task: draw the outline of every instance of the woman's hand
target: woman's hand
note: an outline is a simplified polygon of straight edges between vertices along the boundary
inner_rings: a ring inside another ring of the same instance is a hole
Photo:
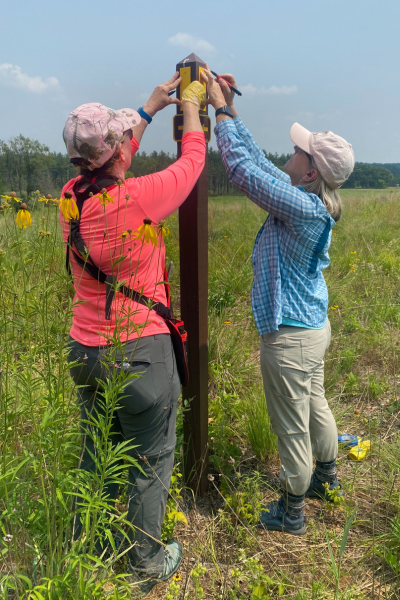
[[[208,63],[206,63],[206,68],[201,74],[202,81],[206,83],[207,87],[208,97],[207,103],[212,105],[214,108],[216,110],[221,107],[226,105],[226,101],[223,93],[219,84],[213,79],[213,75],[209,69]]]
[[[172,78],[164,84],[158,85],[154,90],[149,99],[143,106],[144,111],[152,117],[159,111],[171,104],[180,105],[181,103],[179,99],[168,96],[168,92],[174,90],[181,82],[182,79],[177,71]]]

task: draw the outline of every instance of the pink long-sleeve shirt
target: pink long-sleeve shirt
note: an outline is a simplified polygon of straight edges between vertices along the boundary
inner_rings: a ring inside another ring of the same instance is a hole
[[[158,246],[135,239],[133,235],[143,223],[146,217],[151,219],[153,227],[157,230],[158,223],[172,214],[184,201],[194,186],[203,168],[205,160],[205,144],[204,133],[191,131],[183,136],[181,157],[172,165],[163,171],[142,177],[127,179],[119,189],[117,185],[108,188],[108,193],[115,200],[104,207],[99,203],[99,196],[94,196],[84,201],[80,222],[80,231],[94,263],[108,274],[113,274],[120,281],[158,302],[166,303],[165,286],[158,283],[164,281],[165,247],[162,236],[158,234]],[[110,320],[105,319],[106,285],[95,280],[78,265],[71,254],[71,266],[74,280],[75,292],[71,337],[84,345],[92,346],[105,345],[112,335],[117,335],[122,342],[140,337],[170,332],[165,323],[156,313],[118,293],[114,296]],[[68,242],[69,224],[60,212],[64,243]],[[70,192],[79,177],[68,181],[61,193]],[[121,235],[131,229],[133,234]]]

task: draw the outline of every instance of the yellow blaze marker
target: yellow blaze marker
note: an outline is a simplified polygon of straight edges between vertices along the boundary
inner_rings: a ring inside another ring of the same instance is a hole
[[[180,84],[180,100],[182,100],[182,96],[184,89],[190,85],[191,81],[191,67],[183,67],[181,68],[180,69],[180,77],[182,77],[182,80]],[[180,112],[184,112],[181,106],[180,108]]]

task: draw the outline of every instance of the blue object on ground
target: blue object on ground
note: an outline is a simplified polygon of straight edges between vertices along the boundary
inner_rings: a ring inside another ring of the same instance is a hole
[[[346,447],[353,447],[358,445],[360,438],[357,436],[350,434],[340,434],[342,435],[338,435],[338,442],[346,445]]]

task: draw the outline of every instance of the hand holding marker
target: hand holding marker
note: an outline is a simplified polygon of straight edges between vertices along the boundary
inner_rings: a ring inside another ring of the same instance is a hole
[[[242,96],[242,93],[229,82],[225,79],[219,75],[215,72],[211,70],[211,72],[217,79],[221,79],[228,85],[231,90],[239,96]]]
[[[215,72],[211,70],[211,72],[218,80],[218,78],[223,80],[229,87],[231,90],[239,96],[242,96],[242,93],[229,82],[225,79],[219,75]],[[176,90],[173,90],[168,93],[169,97],[170,96],[174,94]]]

